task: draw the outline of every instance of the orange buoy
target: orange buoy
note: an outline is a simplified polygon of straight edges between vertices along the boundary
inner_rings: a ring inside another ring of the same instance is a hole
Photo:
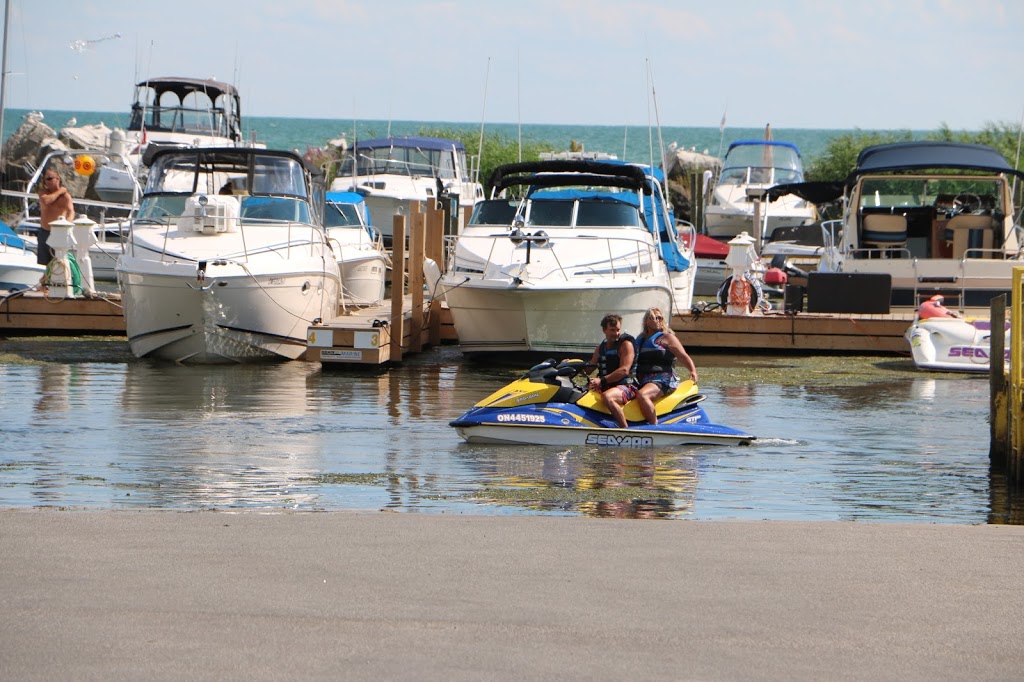
[[[90,176],[96,169],[96,164],[94,159],[88,155],[76,156],[74,163],[74,169],[77,174],[84,176]]]

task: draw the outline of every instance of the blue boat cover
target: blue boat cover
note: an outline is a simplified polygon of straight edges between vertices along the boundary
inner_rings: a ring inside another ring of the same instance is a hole
[[[14,232],[7,224],[0,222],[0,243],[12,248],[25,249],[26,245],[23,239]]]

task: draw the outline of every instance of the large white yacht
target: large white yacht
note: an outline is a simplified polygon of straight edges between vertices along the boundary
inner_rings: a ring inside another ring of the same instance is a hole
[[[322,184],[315,190],[311,173],[292,152],[236,148],[164,149],[155,153],[140,208],[132,221],[129,243],[117,266],[130,348],[135,355],[190,363],[235,362],[273,358],[296,359],[304,354],[308,326],[337,315],[341,288],[339,268],[322,225]]]

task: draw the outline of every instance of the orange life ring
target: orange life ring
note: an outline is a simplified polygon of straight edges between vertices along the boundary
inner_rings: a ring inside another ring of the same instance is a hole
[[[755,310],[762,298],[760,287],[745,278],[741,278],[737,283],[731,275],[724,280],[718,291],[716,298],[720,306],[724,308],[728,305],[741,306],[746,303],[750,311]]]

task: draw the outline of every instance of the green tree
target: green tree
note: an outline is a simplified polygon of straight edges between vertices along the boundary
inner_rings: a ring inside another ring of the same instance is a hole
[[[913,140],[914,136],[910,131],[888,132],[857,131],[832,138],[823,153],[812,158],[808,165],[806,173],[808,180],[823,181],[845,179],[856,165],[857,157],[862,149],[870,145]],[[929,140],[985,144],[997,149],[1015,168],[1022,169],[1022,162],[1018,155],[1020,128],[1017,124],[1003,123],[988,123],[979,131],[954,131],[944,124],[936,131],[924,135],[924,139]]]

